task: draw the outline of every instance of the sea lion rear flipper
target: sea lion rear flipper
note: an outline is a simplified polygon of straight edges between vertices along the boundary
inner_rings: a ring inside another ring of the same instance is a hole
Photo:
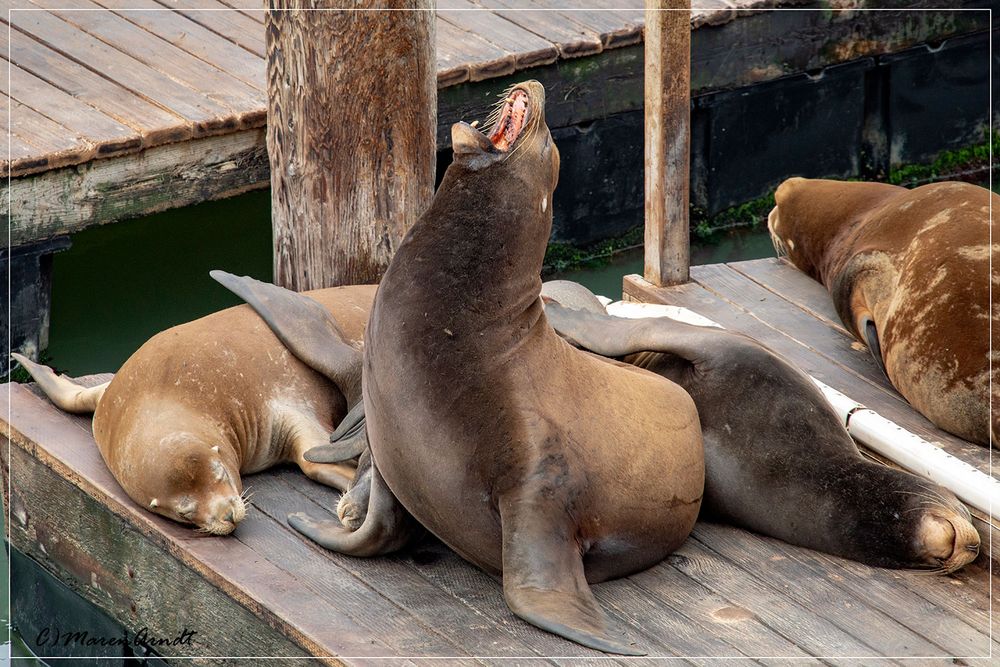
[[[419,525],[402,506],[389,489],[372,460],[371,475],[371,487],[367,513],[361,526],[354,532],[345,529],[339,522],[331,520],[316,520],[303,513],[288,514],[287,520],[291,527],[327,549],[355,557],[371,557],[394,552],[409,543],[421,530]]]
[[[10,356],[21,365],[35,381],[53,404],[64,411],[76,414],[85,414],[94,412],[110,382],[91,387],[85,387],[74,382],[65,376],[58,375],[49,367],[32,361],[23,355],[13,352]]]
[[[301,361],[328,378],[338,386],[350,405],[355,405],[360,399],[360,387],[362,354],[345,342],[345,336],[329,311],[313,299],[289,290],[248,277],[239,277],[220,270],[212,270],[210,276],[242,299],[255,310],[281,342]]]
[[[502,552],[503,568],[503,587],[505,599],[512,612],[529,623],[587,647],[606,652],[625,655],[646,655],[642,651],[623,643],[610,628],[611,623],[599,606],[586,580],[579,544],[571,532],[575,526],[567,524],[565,510],[545,506],[545,501],[513,499],[501,498],[500,507],[503,538]]]

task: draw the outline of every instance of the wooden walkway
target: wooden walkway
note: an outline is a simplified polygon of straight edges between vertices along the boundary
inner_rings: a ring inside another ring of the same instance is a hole
[[[303,540],[286,526],[284,516],[295,509],[330,514],[338,495],[288,468],[248,477],[253,494],[251,512],[232,537],[202,537],[136,507],[112,479],[93,444],[88,419],[63,415],[26,384],[0,387],[0,403],[10,399],[10,460],[3,440],[4,472],[12,484],[10,543],[127,627],[173,637],[185,627],[198,631],[187,654],[244,656],[299,655],[341,656],[326,662],[383,665],[385,656],[432,656],[453,658],[439,664],[512,664],[500,657],[536,658],[544,664],[578,664],[581,657],[598,654],[537,630],[513,616],[506,608],[499,583],[432,540],[392,557],[364,560],[331,554]],[[701,523],[679,551],[649,571],[594,587],[600,602],[652,656],[681,657],[680,663],[713,664],[709,657],[745,658],[737,664],[843,664],[897,664],[893,657],[923,657],[915,664],[951,664],[950,656],[966,657],[965,664],[987,664],[970,658],[1000,652],[990,639],[990,578],[987,557],[948,578],[871,568],[723,526]],[[694,283],[656,291],[633,276],[625,281],[631,297],[689,307],[731,328],[757,337],[820,379],[982,468],[989,454],[937,431],[909,408],[885,383],[865,352],[855,348],[839,325],[823,288],[775,259],[694,268]],[[654,662],[613,659],[614,665],[650,664]]]
[[[0,176],[11,176],[11,183],[0,182],[0,215],[10,214],[10,242],[16,246],[76,232],[87,227],[266,187],[270,180],[264,129],[266,115],[264,4],[261,0],[9,0],[10,14],[0,15],[0,104],[11,104],[0,113]],[[526,75],[540,80],[549,92],[546,112],[551,128],[563,128],[643,108],[642,0],[589,0],[584,11],[577,0],[439,0],[437,24],[439,147],[447,148],[451,122],[485,118],[501,89]],[[900,50],[987,29],[986,13],[966,12],[945,16],[908,12],[800,12],[764,13],[752,10],[803,4],[801,0],[699,0],[692,14],[692,95],[740,87]],[[837,8],[862,7],[866,0],[842,0]],[[980,0],[961,0],[960,6],[979,6]]]
[[[11,55],[11,77],[1,92],[12,97],[11,162],[4,167],[15,177],[198,137],[264,126],[266,118],[264,4],[253,0],[32,0],[17,7],[10,17],[11,41],[8,45],[5,25],[0,52]],[[525,5],[511,0],[442,0],[437,23],[438,82],[441,87],[507,75],[525,69],[640,42],[643,21],[641,8],[608,12],[508,11]],[[528,5],[537,8],[567,7],[573,3],[541,0]],[[592,6],[639,6],[643,3],[594,0]]]

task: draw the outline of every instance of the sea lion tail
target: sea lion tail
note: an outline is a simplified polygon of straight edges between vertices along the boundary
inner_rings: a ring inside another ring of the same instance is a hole
[[[53,404],[65,411],[76,414],[94,413],[109,383],[108,382],[92,387],[86,387],[76,383],[65,376],[56,374],[52,369],[47,366],[36,363],[18,353],[12,353],[11,357],[19,363],[35,381]]]

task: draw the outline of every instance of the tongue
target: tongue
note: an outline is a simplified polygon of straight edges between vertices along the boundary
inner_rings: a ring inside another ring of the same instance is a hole
[[[500,118],[490,136],[491,141],[497,149],[505,151],[514,143],[522,130],[526,119],[527,111],[527,95],[522,91],[515,91],[508,100],[502,110]]]

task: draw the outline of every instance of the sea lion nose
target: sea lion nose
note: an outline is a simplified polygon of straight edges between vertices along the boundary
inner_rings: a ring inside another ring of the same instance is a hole
[[[230,508],[224,516],[224,520],[228,522],[234,522],[234,511],[232,507],[230,507]]]

